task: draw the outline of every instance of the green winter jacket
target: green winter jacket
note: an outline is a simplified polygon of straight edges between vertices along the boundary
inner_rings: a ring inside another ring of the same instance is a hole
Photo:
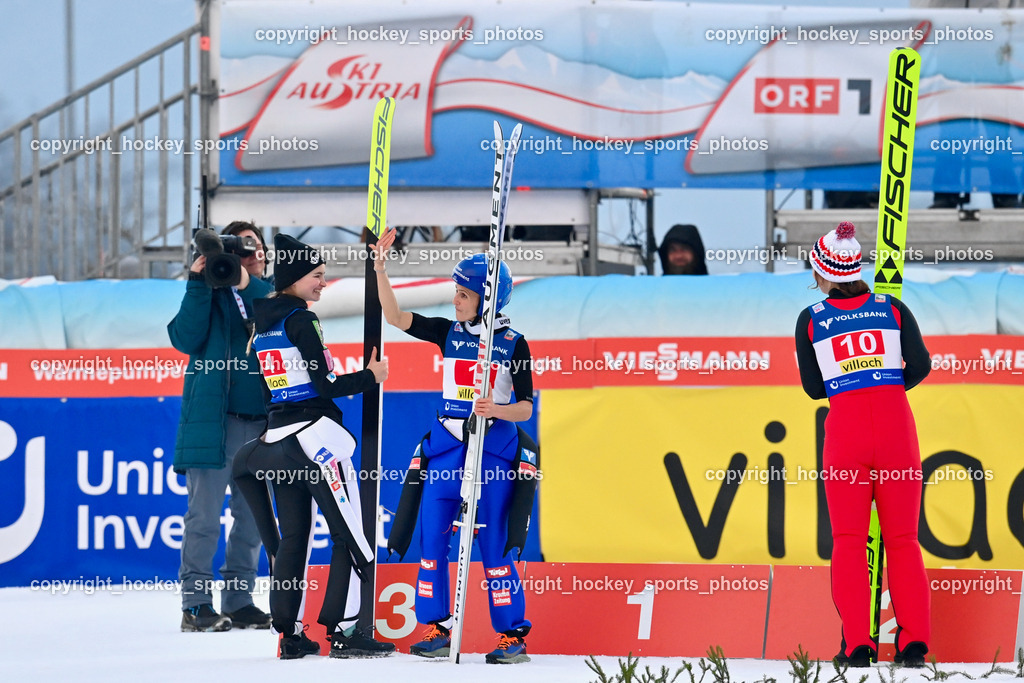
[[[172,347],[189,356],[189,365],[185,375],[180,419],[177,434],[173,469],[181,474],[188,468],[222,468],[227,463],[224,448],[226,414],[261,415],[266,413],[259,365],[254,353],[245,354],[249,336],[235,299],[230,288],[211,289],[202,278],[190,277],[179,312],[167,327]],[[252,278],[249,285],[239,293],[251,317],[253,300],[264,297],[272,291],[272,286],[263,280]]]

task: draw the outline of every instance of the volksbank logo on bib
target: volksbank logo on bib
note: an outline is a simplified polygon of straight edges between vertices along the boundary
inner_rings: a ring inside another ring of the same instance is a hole
[[[880,356],[875,356],[871,357],[862,357],[854,358],[839,365],[843,373],[847,373],[865,370],[883,368],[883,358]]]
[[[889,316],[886,312],[873,311],[863,311],[865,312],[860,312],[835,316],[819,322],[820,326],[828,330],[833,321],[847,321],[864,318],[875,317],[885,318]]]

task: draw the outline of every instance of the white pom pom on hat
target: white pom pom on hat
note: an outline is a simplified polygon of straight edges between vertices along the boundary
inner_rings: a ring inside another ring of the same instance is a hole
[[[827,280],[833,282],[853,282],[861,279],[861,246],[855,238],[855,227],[851,222],[845,221],[815,242],[809,256],[809,261],[814,271]]]

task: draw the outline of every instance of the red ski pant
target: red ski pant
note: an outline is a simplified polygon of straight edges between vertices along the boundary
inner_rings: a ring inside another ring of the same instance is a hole
[[[869,620],[870,586],[866,551],[872,498],[876,503],[884,546],[889,590],[898,626],[902,628],[896,643],[898,649],[913,641],[930,642],[930,595],[918,538],[919,512],[923,487],[921,461],[915,422],[904,389],[898,386],[884,386],[873,389],[856,390],[832,396],[825,424],[823,472],[833,539],[831,571],[833,601],[840,615],[847,656],[860,645],[875,647],[870,637]]]

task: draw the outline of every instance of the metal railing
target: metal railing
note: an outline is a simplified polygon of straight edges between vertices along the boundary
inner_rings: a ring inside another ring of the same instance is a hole
[[[165,276],[169,273],[151,273],[159,262],[176,272],[185,260],[192,207],[198,203],[193,194],[200,154],[194,150],[193,130],[200,104],[199,23],[0,133],[0,277],[10,279],[53,274],[60,280]]]

